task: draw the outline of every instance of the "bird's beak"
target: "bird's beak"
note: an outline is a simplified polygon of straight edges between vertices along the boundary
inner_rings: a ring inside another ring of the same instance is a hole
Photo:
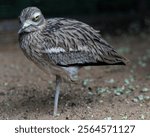
[[[18,34],[20,34],[25,31],[26,28],[30,26],[31,25],[27,22],[25,22],[21,27],[18,32]]]
[[[20,34],[24,31],[23,30],[21,27],[18,32],[18,34]]]

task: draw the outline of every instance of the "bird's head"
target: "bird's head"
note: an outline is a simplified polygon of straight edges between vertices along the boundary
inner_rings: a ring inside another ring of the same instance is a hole
[[[24,9],[23,9],[19,17],[20,26],[20,30],[18,32],[19,34],[24,33],[28,33],[36,31],[42,28],[45,23],[45,19],[40,10],[41,9],[39,9],[36,7],[28,7]]]

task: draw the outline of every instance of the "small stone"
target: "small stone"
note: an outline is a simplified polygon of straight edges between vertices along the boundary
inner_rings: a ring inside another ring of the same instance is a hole
[[[130,83],[131,82],[127,79],[124,80],[124,81],[126,85],[129,85]]]
[[[150,100],[150,96],[144,96],[145,101],[146,100]]]
[[[136,103],[140,101],[136,98],[134,98],[133,101],[134,102]]]
[[[144,100],[144,96],[142,95],[140,95],[137,97],[139,101],[143,101]]]
[[[140,104],[140,107],[143,107],[143,104]]]
[[[91,109],[91,107],[89,106],[87,106],[87,109]]]
[[[89,91],[88,94],[92,96],[93,94],[94,93]]]
[[[122,94],[118,92],[113,92],[116,94],[114,95],[120,96]]]
[[[99,103],[103,103],[105,101],[101,100],[100,99]]]
[[[105,120],[112,120],[112,117],[107,117],[105,118],[103,119]]]
[[[126,90],[125,93],[127,94],[131,93],[131,90]]]
[[[5,81],[4,86],[8,86],[8,83],[6,82]]]
[[[138,85],[135,86],[136,90],[137,89],[141,87]]]
[[[139,117],[143,120],[145,119],[145,116],[143,114]]]
[[[79,79],[78,75],[74,75],[73,78],[74,81],[80,80]]]
[[[135,89],[135,87],[131,85],[130,84],[128,88],[132,91],[136,90]]]
[[[82,84],[85,88],[86,87],[89,85],[89,79],[85,79],[86,80],[83,80]]]
[[[122,87],[118,87],[114,90],[114,94],[119,96],[119,95],[123,94],[123,93],[125,89],[125,87],[123,85]]]
[[[48,84],[52,85],[50,84],[54,83],[50,80],[49,79]]]
[[[111,84],[115,83],[115,80],[113,78],[109,80],[104,81],[107,83]]]
[[[149,90],[149,89],[145,87],[145,88],[142,89],[141,92],[148,92]]]
[[[122,120],[127,120],[128,118],[128,116],[124,116],[123,115]]]
[[[96,93],[100,94],[105,93],[108,91],[108,88],[102,88],[98,87],[96,90]]]

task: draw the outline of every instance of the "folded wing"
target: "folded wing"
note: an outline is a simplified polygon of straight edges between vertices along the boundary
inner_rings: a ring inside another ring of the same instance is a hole
[[[43,33],[45,41],[45,45],[42,51],[44,55],[45,57],[45,55],[52,61],[57,65],[64,66],[75,66],[100,65],[125,65],[126,63],[126,59],[118,54],[100,35],[98,31],[95,30],[87,24],[74,20],[59,18],[54,18],[56,19],[52,19],[48,20],[48,25],[44,31],[43,29]]]

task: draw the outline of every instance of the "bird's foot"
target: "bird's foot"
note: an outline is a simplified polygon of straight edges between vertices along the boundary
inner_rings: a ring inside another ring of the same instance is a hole
[[[53,113],[54,118],[55,117],[59,117],[61,115],[58,113]]]

